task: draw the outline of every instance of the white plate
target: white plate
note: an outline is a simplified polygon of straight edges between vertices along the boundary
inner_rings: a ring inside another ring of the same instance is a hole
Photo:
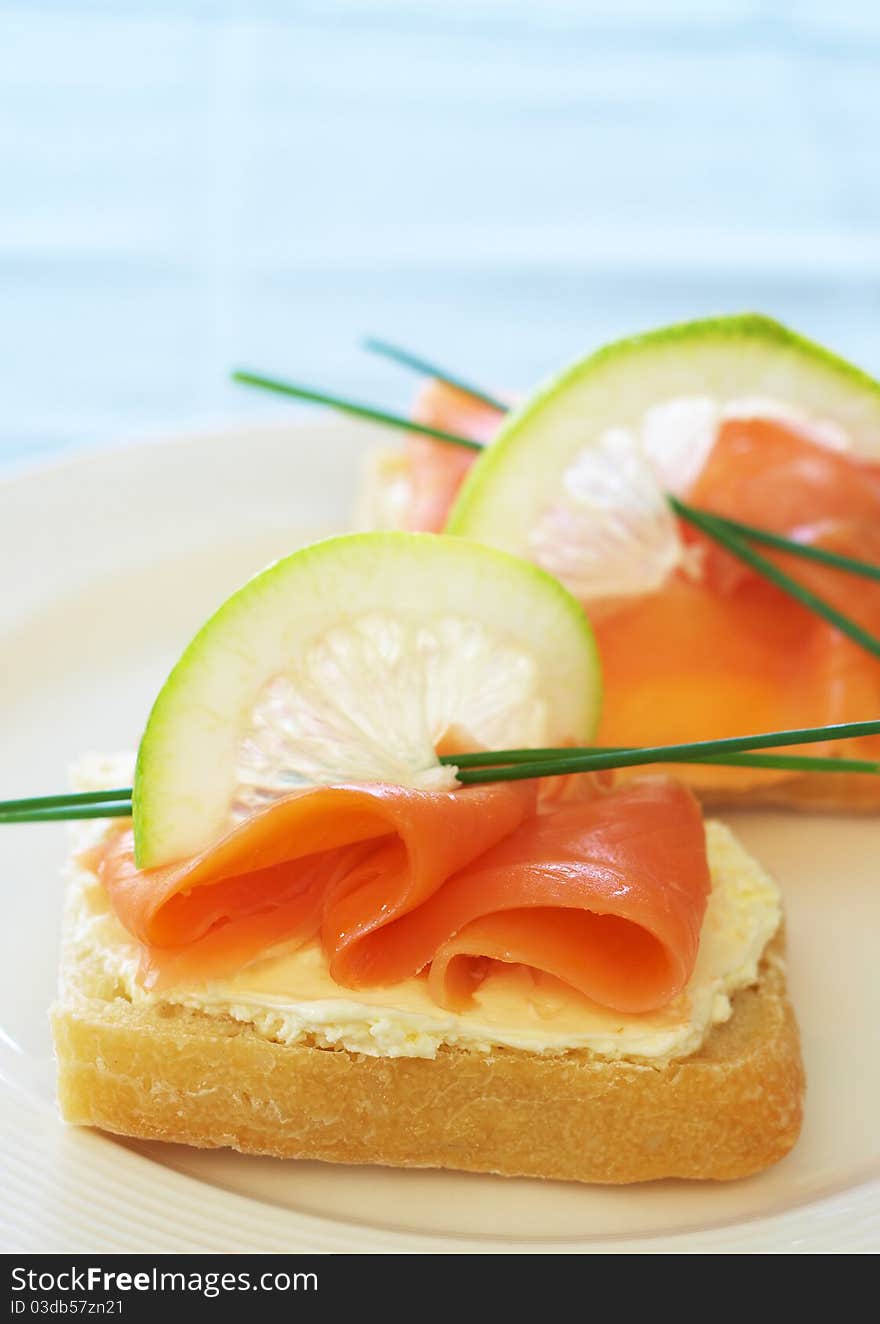
[[[670,1251],[858,1251],[880,1247],[880,1061],[877,963],[880,922],[880,824],[875,820],[754,814],[734,815],[736,830],[784,883],[788,908],[792,992],[801,1022],[809,1083],[805,1132],[792,1156],[759,1178],[732,1184],[665,1183],[614,1190],[465,1175],[275,1161],[123,1141],[61,1125],[54,1111],[51,1053],[46,1016],[54,981],[65,826],[10,826],[0,832],[2,1014],[0,1018],[0,1155],[4,1249],[74,1252],[195,1250]],[[359,427],[297,425],[185,438],[88,457],[0,481],[0,537],[4,559],[0,797],[64,788],[67,767],[82,751],[133,747],[157,686],[193,630],[238,581],[314,533],[344,528],[360,458],[373,436]]]

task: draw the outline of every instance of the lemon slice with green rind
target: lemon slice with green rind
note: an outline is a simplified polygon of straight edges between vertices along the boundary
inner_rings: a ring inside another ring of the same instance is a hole
[[[601,681],[593,635],[581,607],[555,579],[527,562],[467,540],[392,531],[342,536],[304,548],[257,575],[224,603],[192,640],[155,701],[140,747],[134,789],[134,822],[138,865],[148,868],[186,857],[210,845],[240,818],[301,785],[380,781],[427,789],[454,789],[455,769],[438,763],[437,748],[537,746],[589,741],[598,720]]]
[[[655,591],[686,557],[663,493],[686,491],[706,460],[721,422],[732,416],[786,421],[808,438],[869,460],[880,460],[880,384],[851,364],[768,318],[744,314],[676,325],[612,344],[570,366],[525,400],[505,421],[497,437],[471,469],[451,513],[446,529],[530,559],[560,577],[584,603]]]

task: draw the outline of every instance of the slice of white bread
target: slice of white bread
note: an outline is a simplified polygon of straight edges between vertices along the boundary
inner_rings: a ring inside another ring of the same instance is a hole
[[[61,1109],[66,1120],[133,1137],[284,1157],[462,1170],[601,1183],[628,1183],[666,1177],[732,1179],[755,1173],[786,1155],[800,1132],[804,1083],[797,1027],[787,996],[781,932],[766,948],[756,985],[735,994],[731,1019],[713,1028],[698,1053],[662,1066],[599,1057],[583,1050],[551,1057],[498,1048],[489,1054],[444,1047],[434,1059],[373,1057],[302,1043],[287,1046],[262,1037],[249,1025],[174,1006],[133,1003],[123,996],[96,956],[69,925],[63,956],[60,998],[52,1013]]]

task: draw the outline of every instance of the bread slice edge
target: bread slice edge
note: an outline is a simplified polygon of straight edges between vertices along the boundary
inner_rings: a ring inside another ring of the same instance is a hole
[[[66,1120],[134,1138],[238,1150],[244,1153],[345,1163],[450,1169],[596,1183],[630,1183],[669,1177],[726,1180],[754,1174],[782,1158],[793,1147],[801,1127],[804,1085],[798,1031],[786,988],[782,932],[766,948],[757,984],[735,994],[731,1019],[712,1029],[697,1054],[662,1065],[603,1058],[584,1051],[548,1056],[498,1048],[490,1054],[444,1047],[434,1059],[380,1058],[302,1043],[287,1046],[262,1037],[249,1025],[183,1008],[102,997],[66,961],[60,1001],[52,1011],[61,1112]]]

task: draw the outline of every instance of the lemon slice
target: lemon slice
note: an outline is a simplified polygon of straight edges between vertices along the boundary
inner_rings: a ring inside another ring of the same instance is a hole
[[[558,582],[529,563],[474,543],[435,535],[391,532],[342,536],[306,547],[260,573],[230,598],[197,634],[173,670],[154,705],[139,750],[134,787],[134,822],[138,864],[149,868],[188,856],[209,845],[243,815],[299,786],[347,781],[387,782],[426,789],[453,789],[455,769],[438,763],[437,747],[524,747],[589,740],[598,720],[601,682],[593,635],[581,607]]]
[[[880,385],[858,369],[766,317],[745,314],[674,326],[613,344],[574,364],[527,399],[505,422],[497,438],[469,472],[446,529],[530,559],[558,576],[584,603],[656,590],[686,557],[663,493],[686,491],[704,464],[724,418],[766,418],[789,422],[818,443],[880,460]]]

